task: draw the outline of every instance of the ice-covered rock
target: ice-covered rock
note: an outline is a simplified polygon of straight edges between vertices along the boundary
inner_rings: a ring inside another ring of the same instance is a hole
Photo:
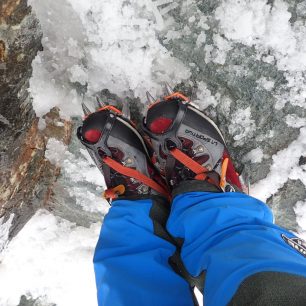
[[[277,223],[305,236],[306,162],[306,77],[305,41],[306,27],[306,6],[300,1],[278,0],[198,0],[158,1],[62,0],[29,0],[39,19],[44,36],[42,42],[44,48],[38,55],[33,63],[33,74],[30,84],[30,91],[33,97],[33,106],[40,120],[36,128],[47,133],[46,151],[41,154],[51,166],[60,169],[61,173],[52,186],[52,200],[47,207],[53,215],[36,214],[26,231],[11,246],[18,248],[26,234],[34,232],[41,217],[58,225],[52,227],[53,234],[60,237],[52,242],[61,246],[63,239],[59,236],[70,237],[76,231],[85,232],[91,243],[97,237],[87,229],[97,226],[109,208],[100,195],[104,188],[103,178],[75,137],[69,142],[59,143],[60,137],[53,139],[55,128],[57,134],[66,120],[42,116],[58,106],[62,118],[72,118],[73,134],[81,119],[81,103],[84,99],[92,110],[96,94],[103,101],[116,105],[129,104],[134,118],[140,118],[144,109],[145,93],[147,89],[155,96],[162,94],[162,82],[166,81],[191,97],[196,104],[217,122],[224,134],[238,169],[245,168],[251,182],[251,194],[269,203],[274,211]],[[43,284],[49,288],[45,290],[50,299],[43,297],[41,283],[35,282],[29,290],[20,283],[18,294],[23,296],[19,305],[66,305],[58,292],[50,289],[55,284],[50,281]],[[17,112],[3,112],[4,107],[1,103],[0,127],[10,125]],[[0,69],[6,54],[0,35]],[[49,237],[41,235],[41,244],[32,240],[44,250]],[[21,96],[27,97],[26,85],[22,85]],[[65,297],[74,294],[74,290],[67,288]],[[36,203],[40,203],[43,193],[37,193]],[[34,115],[31,110],[26,115],[32,120]],[[42,267],[32,265],[36,273]],[[53,259],[45,252],[46,261]],[[77,267],[76,261],[72,262],[70,268]],[[8,226],[9,216],[2,223]],[[5,230],[2,241],[8,238]],[[51,123],[51,132],[46,132]],[[84,252],[81,248],[77,257]],[[31,70],[25,72],[28,78]],[[9,296],[13,301],[17,296]],[[63,257],[70,255],[68,250]]]

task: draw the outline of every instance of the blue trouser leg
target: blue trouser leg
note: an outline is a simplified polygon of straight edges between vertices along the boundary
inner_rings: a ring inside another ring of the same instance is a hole
[[[175,273],[168,264],[168,258],[175,252],[175,246],[163,239],[157,236],[154,232],[154,225],[152,219],[152,208],[154,204],[151,199],[144,200],[118,200],[114,202],[109,212],[105,218],[95,253],[94,262],[99,306],[145,306],[186,306],[193,305],[191,294],[187,282]]]
[[[206,274],[204,286],[204,296],[205,306],[223,306],[229,302],[237,290],[242,281],[249,276],[259,272],[270,271],[285,272],[306,277],[306,259],[298,252],[284,241],[281,235],[285,234],[289,239],[295,235],[273,224],[273,217],[269,208],[263,203],[258,200],[241,193],[222,193],[190,192],[176,196],[172,204],[172,210],[167,225],[169,232],[175,237],[180,237],[184,239],[181,255],[184,264],[191,275],[196,276],[205,270]]]

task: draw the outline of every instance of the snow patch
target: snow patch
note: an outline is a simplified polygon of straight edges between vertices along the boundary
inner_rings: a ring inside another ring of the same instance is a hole
[[[9,231],[12,224],[12,222],[14,218],[14,214],[11,214],[9,218],[5,223],[4,221],[4,217],[2,218],[0,218],[0,256],[1,254],[1,253],[6,246],[8,242]]]
[[[81,206],[84,211],[106,214],[108,210],[109,206],[106,200],[102,198],[102,191],[105,190],[105,181],[103,176],[94,163],[85,149],[81,149],[82,156],[78,157],[74,154],[68,151],[67,147],[61,142],[51,137],[48,142],[45,157],[50,160],[50,162],[61,168],[61,174],[64,179],[68,181],[73,182],[79,186],[77,187],[70,187],[66,189],[71,197],[75,197],[75,203]],[[88,184],[92,184],[96,189],[96,193],[90,192],[88,189]],[[77,184],[82,182],[83,184]]]
[[[202,31],[198,36],[196,42],[196,46],[199,48],[204,44],[206,40],[206,36],[205,32]]]
[[[259,85],[265,89],[265,90],[270,91],[272,90],[275,84],[275,82],[267,79],[266,77],[262,77],[258,80],[257,81],[258,85]]]
[[[264,157],[264,156],[263,152],[261,148],[257,148],[252,150],[245,156],[244,155],[243,162],[250,161],[253,163],[261,163]]]
[[[251,108],[249,107],[245,109],[240,109],[235,112],[232,117],[232,121],[230,125],[229,126],[229,130],[230,134],[234,136],[235,144],[235,146],[242,145],[247,137],[251,137],[256,128],[255,122],[251,117]]]
[[[223,65],[224,64],[226,60],[227,52],[231,50],[232,48],[232,47],[229,41],[218,34],[214,34],[213,36],[213,40],[216,47],[217,47],[215,50],[215,57],[212,62]]]
[[[217,105],[220,99],[220,94],[215,95],[217,96],[212,95],[211,91],[207,88],[207,84],[205,82],[201,81],[197,84],[198,89],[197,87],[196,99],[192,102],[196,105],[201,109],[206,109],[209,105],[215,106]]]
[[[303,118],[299,117],[295,114],[290,114],[286,116],[286,124],[291,127],[298,128],[305,126],[306,126],[306,118]]]
[[[67,150],[67,146],[63,144],[64,143],[54,138],[50,138],[46,146],[45,157],[53,164],[57,166],[61,166],[63,163],[65,156],[66,152],[68,152]]]
[[[305,241],[306,239],[306,199],[305,201],[301,201],[297,202],[294,208],[295,213],[297,218],[297,222],[301,229],[299,232],[299,234]]]
[[[306,32],[306,26],[303,22],[298,21],[293,24],[290,23],[291,14],[288,10],[288,4],[281,0],[274,0],[271,5],[265,0],[223,0],[221,4],[216,10],[215,16],[220,22],[220,28],[225,37],[235,42],[255,47],[259,54],[272,54],[263,57],[263,61],[270,63],[275,63],[278,69],[283,71],[288,82],[276,97],[277,98],[276,109],[281,109],[287,102],[302,107],[306,107],[306,83],[305,79],[306,61],[306,42],[305,38]],[[288,86],[290,89],[288,93]]]
[[[292,27],[290,23],[291,14],[288,10],[288,4],[283,1],[279,0],[274,1],[272,6],[264,0],[226,0],[217,8],[215,16],[220,22],[221,29],[227,38],[237,41],[249,46],[254,46],[259,49],[267,50],[272,49],[274,52],[274,56],[278,59],[277,66],[282,70],[305,70],[306,66],[306,60],[304,55],[306,50],[306,43],[304,39],[300,39],[306,31],[306,27],[300,24],[298,24]]]
[[[279,152],[273,156],[273,163],[270,168],[270,172],[265,179],[262,180],[251,186],[252,195],[257,198],[265,202],[270,196],[274,194],[285,184],[288,179],[296,180],[299,179],[306,185],[306,178],[305,171],[303,167],[299,166],[299,158],[305,154],[306,150],[306,127],[300,129],[300,134],[298,138],[294,141],[285,149]]]
[[[96,306],[96,292],[92,259],[95,245],[97,241],[101,224],[94,224],[89,228],[79,227],[74,224],[53,215],[45,210],[39,210],[31,219],[20,232],[17,236],[13,238],[2,255],[2,261],[0,267],[0,285],[1,289],[0,304],[4,306],[14,306],[19,304],[20,297],[23,295],[30,296],[35,300],[43,295],[45,302],[63,306],[71,305],[78,306]]]

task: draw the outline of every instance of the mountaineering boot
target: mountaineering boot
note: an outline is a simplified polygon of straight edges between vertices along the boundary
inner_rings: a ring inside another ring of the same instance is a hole
[[[150,155],[146,144],[139,132],[137,131],[132,122],[113,106],[100,105],[101,107],[92,114],[84,104],[83,109],[86,116],[82,125],[78,128],[77,135],[82,144],[86,147],[90,155],[103,175],[108,189],[104,194],[105,198],[111,200],[121,196],[122,197],[160,195],[167,197],[168,193],[163,185],[163,181],[150,161]]]
[[[151,105],[148,110],[147,115],[144,119],[142,128],[149,138],[154,151],[153,162],[172,190],[178,187],[181,182],[198,180],[205,181],[208,187],[207,192],[211,189],[217,192],[228,191],[245,191],[231,160],[226,144],[221,132],[214,122],[190,103],[189,99],[177,92],[178,93],[172,93]]]

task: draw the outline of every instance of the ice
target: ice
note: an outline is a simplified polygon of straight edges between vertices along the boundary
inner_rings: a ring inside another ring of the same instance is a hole
[[[138,1],[131,3],[122,0],[113,2],[106,0],[99,1],[95,0],[63,0],[59,6],[57,1],[46,0],[48,1],[29,0],[41,22],[44,34],[43,44],[44,49],[35,60],[33,64],[34,71],[31,81],[31,92],[34,98],[33,104],[37,115],[42,116],[55,106],[60,106],[62,116],[68,117],[81,114],[81,101],[84,95],[89,98],[105,88],[123,97],[130,94],[145,101],[145,93],[148,89],[154,96],[161,92],[161,85],[163,81],[175,84],[190,77],[189,69],[177,59],[172,56],[170,52],[161,45],[156,34],[161,25],[156,18],[157,4],[149,1]],[[175,9],[169,5],[169,9]]]
[[[177,40],[184,42],[186,36],[194,35],[195,48],[202,53],[208,68],[212,63],[223,67],[235,43],[254,48],[258,57],[267,64],[275,65],[276,70],[283,72],[286,85],[275,93],[276,82],[264,76],[256,76],[258,90],[264,89],[270,92],[277,101],[275,108],[279,111],[287,105],[306,108],[306,55],[305,25],[300,21],[290,24],[291,15],[286,2],[279,0],[272,1],[273,5],[264,0],[221,0],[214,17],[190,13],[185,24],[181,23],[178,28],[173,27],[174,18],[170,13],[179,7],[175,1],[75,0],[52,1],[48,0],[29,0],[40,21],[44,33],[43,48],[33,63],[33,74],[30,85],[34,109],[39,119],[39,128],[44,129],[46,125],[42,116],[55,106],[60,107],[61,117],[81,116],[81,101],[89,99],[105,88],[123,98],[127,96],[138,97],[144,102],[147,89],[156,97],[161,93],[163,80],[174,86],[184,80],[187,85],[191,74],[189,67],[198,68],[195,59],[190,56],[186,65],[163,46]],[[0,220],[0,250],[4,249],[1,255],[0,276],[0,304],[4,306],[17,306],[22,295],[40,299],[44,305],[55,302],[58,306],[77,305],[96,305],[96,293],[93,274],[92,257],[101,223],[92,224],[90,228],[79,227],[44,210],[40,210],[7,246],[7,241],[13,215],[5,222]],[[67,189],[69,195],[84,212],[105,214],[109,208],[100,195],[105,185],[102,175],[93,163],[86,150],[72,153],[64,144],[55,139],[50,139],[47,144],[46,157],[54,164],[61,167],[61,179],[74,183]],[[282,187],[288,179],[299,179],[306,185],[305,166],[298,166],[300,157],[306,153],[306,119],[290,113],[286,118],[287,127],[300,129],[300,136],[281,151],[275,153],[269,174],[262,180],[254,184],[251,189],[252,195],[265,201]],[[190,82],[196,83],[197,89],[194,102],[202,109],[217,107],[225,114],[231,114],[231,122],[228,126],[229,133],[234,139],[236,145],[243,145],[246,139],[250,141],[256,128],[250,107],[240,109],[234,113],[230,112],[234,97],[225,97],[221,91],[228,88],[210,88],[208,79],[199,81],[191,78]],[[299,201],[295,207],[301,236],[306,237],[306,201]],[[252,149],[244,159],[256,164],[265,160],[264,147]],[[240,64],[230,66],[237,76],[244,76],[248,72]],[[302,2],[295,7],[306,16],[306,4]],[[195,1],[184,1],[180,10],[187,10]],[[4,124],[8,124],[6,117],[0,119]],[[266,138],[274,137],[267,131]],[[211,23],[213,17],[219,22]],[[164,30],[166,35],[159,35]]]

